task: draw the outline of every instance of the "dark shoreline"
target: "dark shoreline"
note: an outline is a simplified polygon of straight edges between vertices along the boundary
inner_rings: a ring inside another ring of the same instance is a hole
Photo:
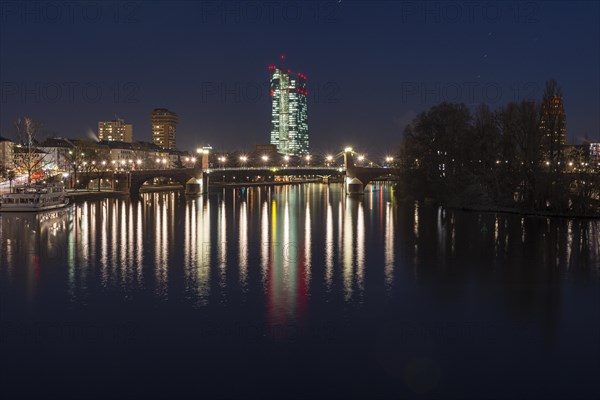
[[[581,214],[559,213],[553,212],[535,211],[531,211],[508,209],[498,209],[480,208],[470,207],[472,208],[453,206],[448,206],[448,208],[454,209],[458,209],[462,211],[473,212],[500,213],[511,214],[534,217],[562,218],[573,219],[600,219],[600,214]]]
[[[448,205],[435,200],[428,199],[419,201],[430,205],[444,206],[448,209],[469,212],[494,213],[510,214],[531,217],[556,218],[597,220],[600,219],[600,214],[587,214],[563,213],[540,211],[531,210],[533,211],[505,208],[495,208],[471,206],[471,207],[455,205]],[[418,199],[401,198],[396,199],[400,201],[418,201]]]

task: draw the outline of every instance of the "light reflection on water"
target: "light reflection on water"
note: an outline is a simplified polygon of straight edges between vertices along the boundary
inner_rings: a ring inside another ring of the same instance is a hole
[[[144,194],[140,200],[116,199],[81,203],[68,209],[46,215],[6,214],[0,216],[1,235],[0,276],[2,284],[20,288],[31,305],[41,300],[35,293],[45,278],[55,283],[65,280],[70,303],[85,305],[90,298],[109,295],[126,300],[150,292],[154,301],[185,300],[195,308],[241,301],[261,305],[269,322],[279,323],[308,317],[309,303],[316,305],[340,300],[350,304],[359,304],[382,293],[393,296],[420,281],[439,291],[440,279],[450,279],[458,288],[479,279],[510,287],[537,282],[552,282],[552,290],[560,291],[561,281],[570,269],[580,279],[597,280],[600,260],[599,222],[523,217],[513,215],[469,213],[414,203],[399,203],[394,200],[387,185],[375,186],[362,198],[347,198],[339,185],[328,186],[315,184],[263,188],[227,189],[216,195],[188,198],[176,193]],[[56,295],[62,286],[58,285],[43,293]]]

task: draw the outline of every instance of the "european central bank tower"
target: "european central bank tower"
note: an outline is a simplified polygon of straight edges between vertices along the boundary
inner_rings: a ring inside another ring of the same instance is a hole
[[[303,73],[294,73],[281,67],[271,65],[269,69],[270,73],[270,93],[272,104],[271,127],[271,136],[270,143],[276,145],[278,153],[285,155],[298,156],[307,155],[309,151],[309,138],[307,116],[307,104],[306,77]]]

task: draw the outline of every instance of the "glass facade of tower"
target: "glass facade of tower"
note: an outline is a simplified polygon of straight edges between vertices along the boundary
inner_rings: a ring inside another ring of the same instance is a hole
[[[279,154],[301,156],[309,153],[309,138],[307,116],[307,103],[306,76],[300,73],[295,74],[275,66],[270,66],[270,93],[272,101],[271,132],[271,138],[270,143],[276,145]]]

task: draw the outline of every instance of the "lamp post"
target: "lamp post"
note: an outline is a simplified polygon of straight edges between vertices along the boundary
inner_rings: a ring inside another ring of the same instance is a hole
[[[261,158],[263,161],[265,165],[266,166],[269,159],[270,158],[266,155],[263,155]]]
[[[326,166],[331,166],[331,162],[333,161],[333,156],[331,155],[327,155],[326,158]]]

